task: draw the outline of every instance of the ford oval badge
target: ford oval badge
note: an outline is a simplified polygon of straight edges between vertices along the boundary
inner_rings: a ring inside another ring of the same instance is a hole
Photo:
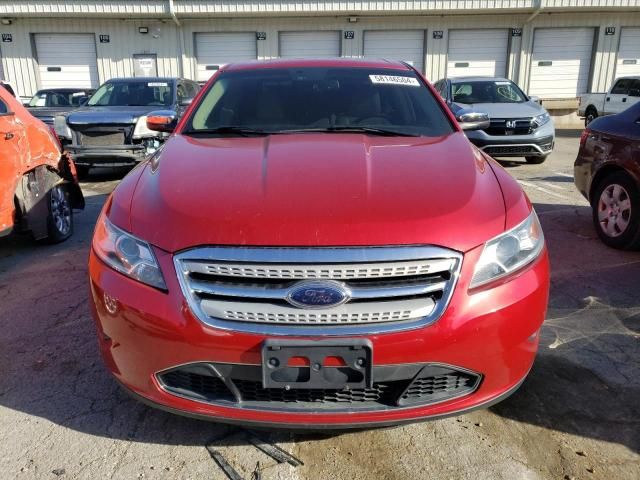
[[[350,297],[349,291],[340,282],[326,281],[307,281],[298,284],[292,288],[287,296],[287,301],[292,305],[300,308],[311,309],[325,309],[338,306],[348,301]]]

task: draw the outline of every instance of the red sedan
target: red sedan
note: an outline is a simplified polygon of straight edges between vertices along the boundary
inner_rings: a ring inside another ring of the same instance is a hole
[[[345,59],[256,62],[225,66],[210,80],[176,127],[173,111],[150,113],[148,128],[174,132],[163,148],[124,179],[103,207],[94,235],[89,266],[93,310],[104,361],[120,383],[142,401],[173,412],[220,421],[266,426],[322,428],[386,425],[456,414],[495,403],[516,391],[533,365],[548,299],[549,265],[543,236],[536,214],[522,189],[500,166],[469,143],[461,128],[486,128],[486,114],[464,111],[457,122],[425,79],[408,64]]]

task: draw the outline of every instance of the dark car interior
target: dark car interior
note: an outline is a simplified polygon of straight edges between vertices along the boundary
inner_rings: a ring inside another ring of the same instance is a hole
[[[207,97],[220,95],[212,106],[206,98],[193,119],[194,129],[213,129],[220,126],[233,125],[276,131],[292,129],[315,129],[352,126],[360,127],[395,128],[420,134],[437,135],[449,128],[445,117],[437,115],[439,110],[433,97],[427,90],[416,85],[406,86],[373,83],[370,78],[370,71],[311,69],[300,71],[240,72],[231,74],[233,81],[226,82],[223,75],[208,92]]]

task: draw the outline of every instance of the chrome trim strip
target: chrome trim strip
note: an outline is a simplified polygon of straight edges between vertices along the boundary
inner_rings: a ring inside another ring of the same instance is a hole
[[[232,286],[205,281],[191,280],[190,285],[194,292],[210,295],[245,298],[255,298],[279,300],[286,300],[291,291],[295,289],[297,285],[285,288],[273,287]],[[446,281],[438,282],[425,282],[387,287],[353,287],[340,282],[343,288],[350,293],[349,299],[370,299],[418,295],[443,290],[446,286]]]
[[[389,262],[398,262],[423,259],[427,260],[441,258],[456,258],[456,252],[451,250],[433,246],[420,246],[378,247],[246,247],[208,247],[188,249],[175,256],[183,260],[208,260],[225,262],[297,264],[305,264],[324,263],[329,264],[346,263]]]
[[[419,299],[388,301],[384,302],[384,306],[379,302],[363,302],[352,304],[347,303],[331,308],[306,310],[288,305],[284,306],[268,303],[260,303],[258,308],[250,308],[256,304],[239,301],[223,301],[204,299],[200,301],[200,309],[209,318],[228,320],[238,322],[250,322],[277,325],[303,325],[308,328],[317,325],[323,325],[341,328],[347,325],[366,324],[389,322],[399,322],[426,317],[434,311],[436,304],[431,298],[417,298]]]
[[[446,309],[457,284],[463,256],[460,252],[433,246],[394,246],[392,247],[320,247],[316,248],[278,247],[209,247],[189,249],[174,255],[174,264],[181,289],[191,311],[197,319],[207,326],[224,330],[262,335],[303,336],[327,336],[372,335],[410,330],[424,327],[437,321]],[[209,317],[203,310],[194,290],[190,286],[187,281],[188,269],[184,263],[194,260],[218,262],[236,262],[280,264],[288,265],[294,262],[310,265],[326,263],[332,265],[339,263],[351,264],[358,263],[385,262],[393,263],[414,260],[438,261],[445,259],[450,265],[451,279],[447,281],[444,293],[427,316],[408,320],[380,323],[355,325],[351,324],[339,325],[296,325],[268,323],[255,323]]]

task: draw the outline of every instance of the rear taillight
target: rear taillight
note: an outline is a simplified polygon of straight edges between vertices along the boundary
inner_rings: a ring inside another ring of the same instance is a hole
[[[588,128],[585,128],[582,133],[580,139],[580,145],[581,147],[584,146],[591,132]]]

